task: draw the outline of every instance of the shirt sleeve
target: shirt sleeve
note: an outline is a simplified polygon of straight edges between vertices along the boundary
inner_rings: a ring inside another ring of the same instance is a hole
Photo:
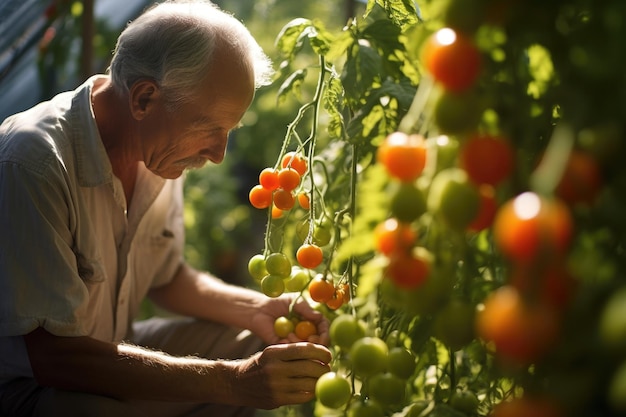
[[[0,163],[0,336],[14,336],[26,334],[38,327],[42,327],[54,334],[62,336],[79,336],[87,334],[79,319],[88,302],[88,289],[77,268],[77,259],[73,249],[71,225],[72,214],[69,203],[71,196],[64,171],[60,162],[56,159],[50,163],[37,166],[4,161]]]

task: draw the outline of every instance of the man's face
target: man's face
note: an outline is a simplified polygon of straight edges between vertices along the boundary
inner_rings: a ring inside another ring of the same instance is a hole
[[[172,111],[168,110],[164,102],[159,102],[155,111],[144,121],[145,131],[142,131],[142,145],[143,159],[148,169],[163,178],[177,178],[187,169],[198,168],[210,161],[217,164],[223,160],[230,131],[238,126],[254,95],[254,81],[251,73],[235,63],[225,53],[217,50],[215,60],[218,64],[208,72],[206,77],[198,86],[196,96],[189,102]]]

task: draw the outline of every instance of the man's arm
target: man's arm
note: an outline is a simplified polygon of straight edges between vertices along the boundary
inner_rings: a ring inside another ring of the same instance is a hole
[[[297,404],[313,399],[316,379],[329,370],[330,352],[322,346],[306,343],[274,345],[249,358],[233,361],[216,361],[194,358],[179,358],[133,346],[106,343],[87,337],[59,337],[51,334],[41,327],[24,337],[34,375],[39,384],[60,389],[86,392],[123,399],[152,399],[178,401],[206,402],[249,406],[268,409],[287,404]]]

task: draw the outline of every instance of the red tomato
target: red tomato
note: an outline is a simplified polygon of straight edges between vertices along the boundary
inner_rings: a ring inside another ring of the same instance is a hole
[[[443,28],[431,35],[424,46],[422,59],[426,67],[436,81],[440,82],[446,89],[457,92],[464,91],[474,84],[481,70],[481,55],[473,41],[449,28]]]
[[[567,250],[572,237],[572,219],[568,207],[558,199],[549,199],[530,192],[525,192],[510,200],[501,207],[496,215],[493,227],[495,243],[504,254],[512,260],[524,263],[531,263],[539,258],[546,259],[556,256],[562,256]]]
[[[495,191],[493,187],[487,184],[481,184],[478,189],[480,200],[478,213],[474,220],[469,224],[468,229],[472,231],[479,231],[491,227],[497,211],[497,203],[495,197]]]
[[[460,153],[460,165],[465,170],[472,181],[478,184],[486,183],[494,186],[498,184],[509,176],[513,169],[514,163],[514,152],[507,140],[500,137],[485,135],[477,135],[470,138],[463,143]]]
[[[404,253],[400,252],[391,257],[388,264],[385,269],[385,277],[393,281],[395,285],[401,288],[408,289],[415,288],[424,283],[428,276],[430,271],[430,264],[426,259],[416,256],[412,253]]]
[[[566,202],[572,205],[579,203],[586,204],[592,204],[601,189],[602,183],[602,177],[599,165],[595,158],[588,153],[574,149],[570,154],[564,173],[556,189],[556,194]]]
[[[534,397],[524,396],[526,397],[517,398],[499,403],[493,409],[489,417],[563,417],[564,413],[555,401],[545,397]]]

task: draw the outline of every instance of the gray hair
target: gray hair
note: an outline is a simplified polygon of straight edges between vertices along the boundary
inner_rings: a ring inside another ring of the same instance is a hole
[[[221,10],[214,4],[208,1],[194,0],[177,1],[173,0],[153,6],[128,25],[119,37],[109,69],[113,85],[120,93],[127,93],[134,82],[147,77],[158,83],[168,101],[173,107],[189,101],[197,90],[198,85],[210,67],[217,42],[224,42],[228,49],[241,57],[242,65],[250,67],[254,74],[256,88],[270,83],[273,72],[270,60],[244,25],[233,16]]]

